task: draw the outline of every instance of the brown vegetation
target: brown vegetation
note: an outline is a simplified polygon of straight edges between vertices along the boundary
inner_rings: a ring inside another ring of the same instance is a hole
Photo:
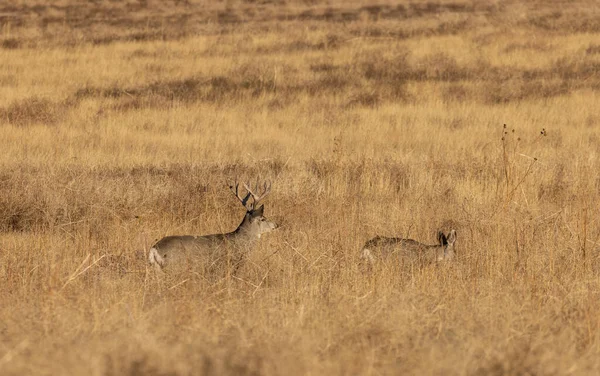
[[[600,190],[599,165],[600,13],[592,1],[557,2],[420,1],[393,3],[296,1],[24,1],[0,4],[0,282],[0,374],[186,375],[333,374],[595,374],[600,372]],[[159,278],[147,268],[147,248],[157,239],[169,234],[203,234],[233,230],[241,216],[224,180],[235,177],[272,179],[274,189],[266,204],[266,216],[283,226],[265,237],[237,276],[227,272],[210,279],[193,271]],[[366,274],[358,266],[360,245],[375,235],[411,237],[432,244],[438,230],[458,232],[455,263],[445,266],[406,270],[390,262]]]

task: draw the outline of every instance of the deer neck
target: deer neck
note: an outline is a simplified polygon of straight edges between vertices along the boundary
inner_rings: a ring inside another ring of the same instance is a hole
[[[250,215],[247,213],[244,218],[240,224],[234,232],[237,236],[241,237],[250,242],[260,239],[260,234],[257,234],[253,228],[252,230],[252,226],[250,222]]]

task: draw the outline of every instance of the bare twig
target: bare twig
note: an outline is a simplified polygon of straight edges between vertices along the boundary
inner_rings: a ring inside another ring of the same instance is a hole
[[[103,255],[82,270],[83,267],[87,262],[91,256],[91,254],[88,254],[81,264],[80,264],[67,280],[61,288],[61,290],[65,288],[67,285],[78,277],[83,274],[93,266],[95,265],[107,255],[105,254]]]

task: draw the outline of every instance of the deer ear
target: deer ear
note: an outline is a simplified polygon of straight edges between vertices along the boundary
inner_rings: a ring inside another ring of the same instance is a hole
[[[438,241],[440,244],[441,245],[447,245],[448,242],[446,237],[442,231],[439,231],[438,234]]]
[[[253,215],[256,216],[263,216],[264,210],[264,203],[262,206],[261,204],[258,208],[253,211]]]
[[[456,232],[453,228],[453,230],[451,230],[448,236],[448,240],[447,240],[449,244],[454,244],[454,243],[456,240]]]

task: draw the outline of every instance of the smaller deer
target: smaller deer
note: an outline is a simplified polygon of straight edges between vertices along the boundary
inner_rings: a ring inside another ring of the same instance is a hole
[[[361,259],[372,265],[377,258],[387,258],[394,255],[410,261],[417,261],[425,264],[438,262],[449,261],[454,258],[454,246],[456,239],[456,231],[452,229],[447,236],[441,231],[438,232],[438,240],[439,244],[431,245],[424,244],[414,240],[401,238],[376,236],[365,243],[361,252]]]
[[[278,225],[264,217],[264,205],[258,206],[259,202],[270,193],[271,185],[264,182],[262,193],[258,194],[259,188],[258,181],[255,189],[251,190],[244,182],[243,186],[247,192],[245,196],[240,195],[238,181],[230,183],[230,189],[246,209],[244,217],[237,229],[232,232],[199,236],[186,235],[178,236],[168,236],[159,240],[149,251],[149,262],[159,270],[167,266],[187,264],[187,262],[200,260],[204,261],[204,265],[209,267],[220,265],[229,260],[234,268],[234,272],[239,268],[261,235],[277,229]],[[248,202],[251,197],[253,202]]]

